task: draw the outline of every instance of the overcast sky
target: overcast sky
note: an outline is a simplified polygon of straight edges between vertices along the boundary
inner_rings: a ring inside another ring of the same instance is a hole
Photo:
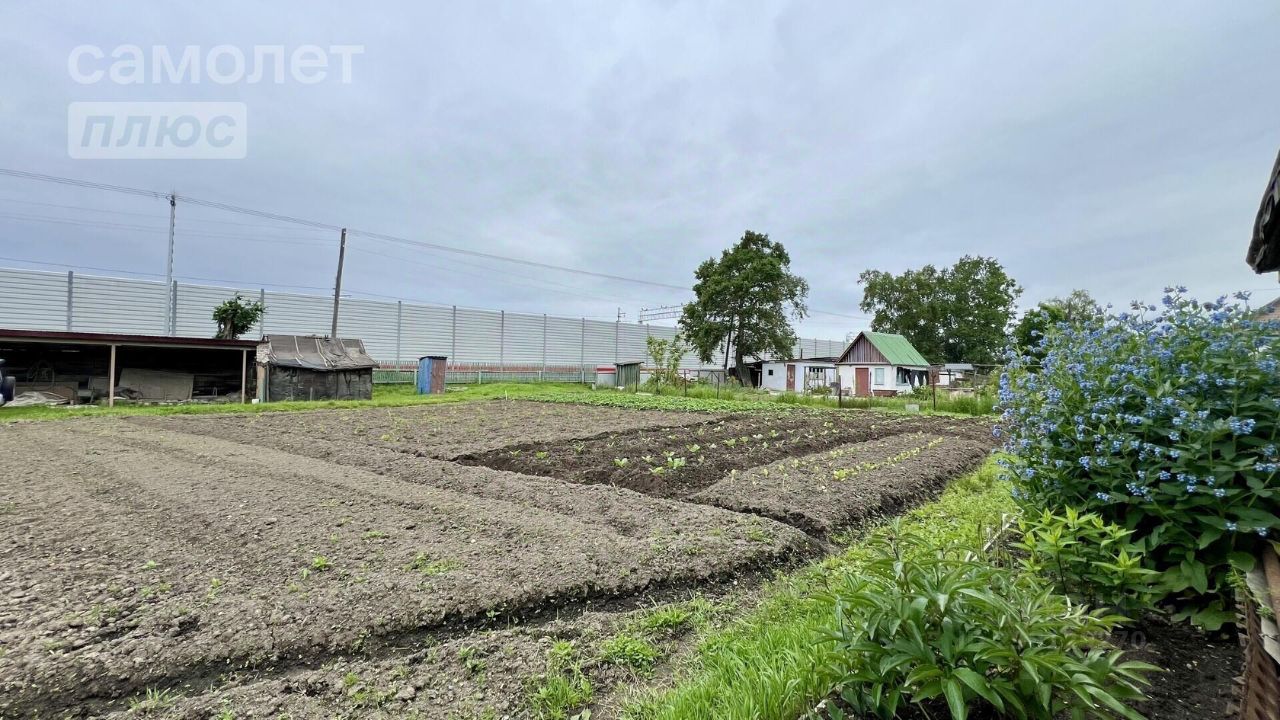
[[[1003,3],[388,3],[6,3],[0,11],[0,167],[163,191],[409,238],[674,285],[689,286],[694,267],[752,228],[785,244],[817,310],[860,316],[857,273],[869,268],[896,271],[974,254],[995,256],[1025,289],[1022,306],[1080,287],[1104,301],[1154,300],[1164,285],[1182,283],[1202,296],[1255,287],[1262,302],[1280,294],[1275,276],[1253,276],[1243,260],[1258,202],[1280,145],[1279,2]],[[594,318],[687,300],[680,291],[549,271],[352,237],[344,285],[351,293]],[[163,276],[169,207],[157,200],[0,176],[0,265],[64,270],[69,266]],[[68,104],[86,101],[231,101],[245,104],[247,152],[242,160],[76,160],[68,154]],[[337,235],[179,203],[175,275],[323,293],[333,282]],[[251,58],[254,46],[357,45],[349,80],[282,82],[77,83],[67,65],[74,47],[132,45],[180,55],[186,46],[234,45]],[[867,321],[817,313],[800,324],[801,334],[838,340]]]

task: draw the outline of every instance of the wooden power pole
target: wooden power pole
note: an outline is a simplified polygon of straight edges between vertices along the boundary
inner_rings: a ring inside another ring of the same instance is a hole
[[[341,231],[340,247],[335,285],[331,331],[331,338],[337,339],[338,335],[338,325],[340,297],[347,231],[345,227]]]

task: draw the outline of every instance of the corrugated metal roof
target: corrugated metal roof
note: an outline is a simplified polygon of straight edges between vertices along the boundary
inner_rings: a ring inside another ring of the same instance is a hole
[[[123,345],[145,347],[162,347],[206,348],[240,350],[252,349],[258,345],[258,341],[245,339],[229,340],[223,339],[107,333],[7,329],[0,328],[0,339],[19,341],[76,344],[109,345]]]
[[[362,339],[336,339],[318,336],[267,335],[257,350],[257,361],[264,364],[324,371],[329,370],[347,370],[375,368],[378,364],[365,350]]]
[[[929,366],[928,362],[911,344],[905,337],[899,334],[865,331],[863,335],[880,351],[891,364],[909,366]]]

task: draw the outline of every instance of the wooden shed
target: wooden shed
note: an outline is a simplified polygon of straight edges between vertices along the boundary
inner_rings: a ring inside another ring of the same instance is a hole
[[[859,333],[841,355],[838,361],[840,386],[843,392],[859,396],[889,396],[912,392],[915,388],[929,385],[930,364],[903,335],[897,334],[865,331]]]
[[[317,336],[267,335],[257,349],[258,398],[265,402],[335,399],[372,399],[372,375],[377,362],[368,355],[361,339],[339,339]]]

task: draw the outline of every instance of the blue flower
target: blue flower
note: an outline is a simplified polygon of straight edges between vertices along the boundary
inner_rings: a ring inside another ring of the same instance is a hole
[[[1256,420],[1250,418],[1242,419],[1234,417],[1228,418],[1228,425],[1234,435],[1246,435],[1252,433],[1256,425]]]
[[[1232,521],[1226,521],[1225,526],[1226,530],[1233,532],[1237,530],[1237,523]]]
[[[1268,528],[1264,527],[1259,527],[1254,530],[1256,534],[1261,537],[1267,537],[1269,533]]]
[[[1111,496],[1104,492],[1097,492],[1095,496],[1100,500],[1104,502],[1107,502],[1111,500]]]
[[[1226,494],[1226,490],[1221,488],[1217,488],[1213,492],[1214,497],[1219,498],[1223,498]]]

